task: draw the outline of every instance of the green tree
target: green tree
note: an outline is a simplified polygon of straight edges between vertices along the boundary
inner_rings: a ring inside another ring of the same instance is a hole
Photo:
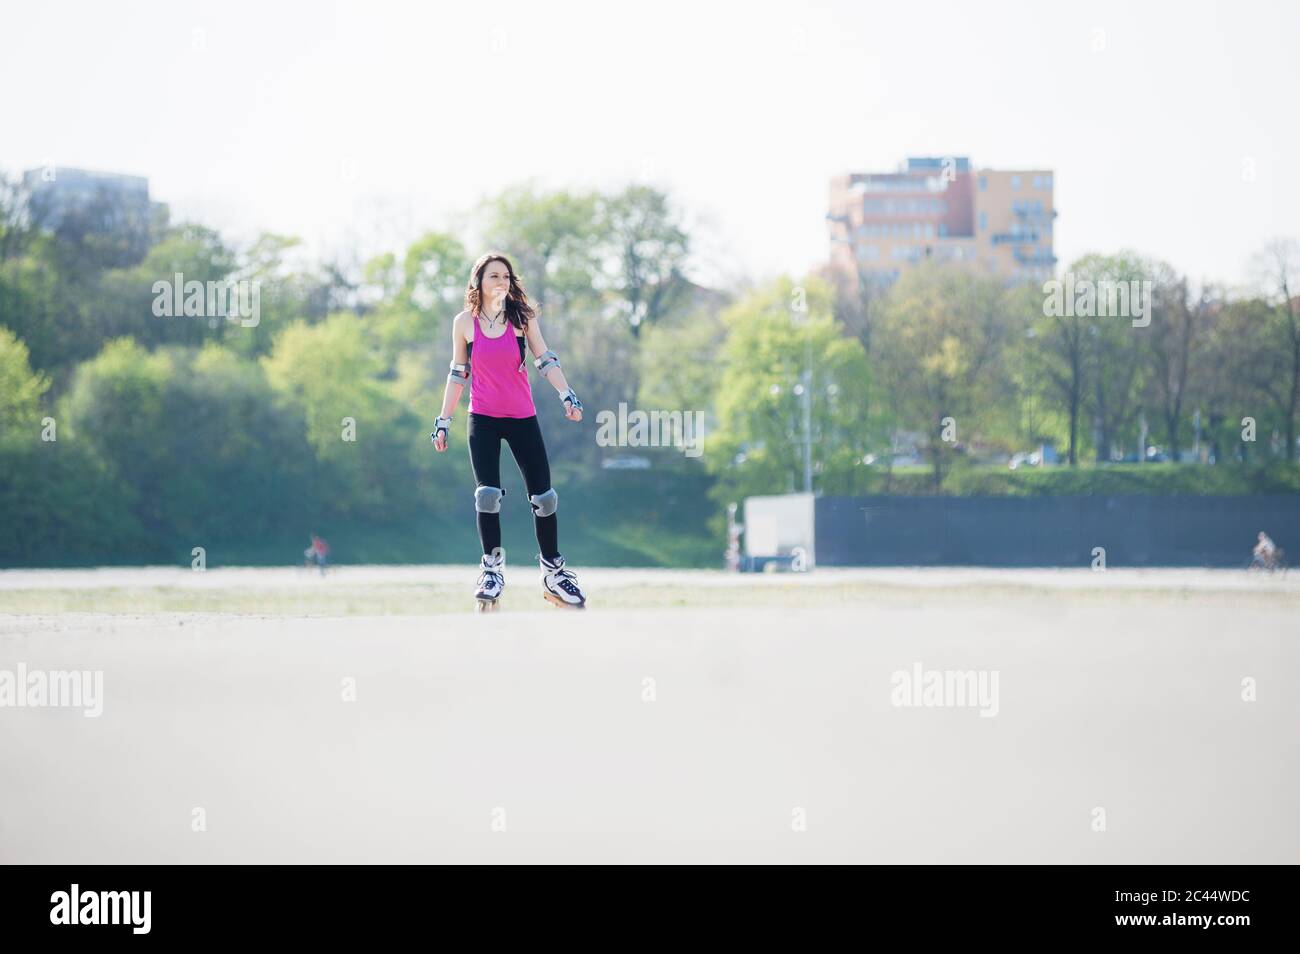
[[[103,330],[94,324],[92,310],[97,299],[92,276],[69,275],[62,271],[53,239],[47,236],[36,236],[24,253],[0,262],[0,323],[28,344],[32,366],[55,375],[62,374],[77,362],[95,354],[103,344]]]
[[[128,337],[110,341],[96,357],[77,366],[69,391],[64,395],[57,418],[61,423],[60,441],[74,441],[88,448],[133,494],[140,522],[150,534],[165,534],[169,521],[163,507],[163,486],[173,465],[167,439],[170,433],[183,424],[165,414],[167,385],[173,373],[173,362],[166,353],[150,353]]]
[[[601,256],[606,265],[600,286],[616,296],[620,310],[636,337],[644,327],[653,324],[680,303],[689,287],[683,271],[690,252],[690,240],[677,211],[666,194],[648,186],[634,185],[602,201],[598,228],[601,234]]]
[[[61,405],[59,442],[89,453],[100,468],[126,490],[119,505],[129,510],[150,541],[170,559],[185,560],[193,546],[213,547],[219,542],[245,538],[264,539],[303,521],[318,510],[311,482],[311,453],[302,436],[300,418],[277,399],[258,364],[211,341],[198,349],[170,345],[150,354],[128,339],[118,339],[77,369],[72,387]]]
[[[1252,265],[1260,291],[1271,307],[1270,320],[1264,330],[1269,346],[1275,353],[1267,371],[1261,374],[1259,368],[1252,368],[1252,374],[1260,382],[1260,389],[1281,417],[1285,438],[1287,460],[1295,460],[1297,453],[1296,411],[1300,408],[1300,243],[1293,239],[1274,239],[1265,245],[1254,257]]]
[[[926,452],[930,459],[935,489],[939,490],[952,461],[957,441],[968,441],[980,433],[982,408],[989,406],[999,375],[1009,327],[1006,291],[997,280],[937,264],[925,264],[908,271],[891,290],[872,336],[885,386],[895,395],[903,421],[926,434]]]
[[[320,513],[320,502],[311,478],[311,453],[301,433],[301,419],[290,405],[278,400],[260,364],[211,341],[199,349],[168,349],[173,369],[165,391],[159,439],[164,442],[169,461],[168,476],[159,493],[172,535],[183,540],[269,539],[280,529],[306,530],[302,524]]]
[[[712,407],[714,390],[718,373],[717,362],[726,338],[726,327],[719,312],[701,308],[675,320],[668,320],[646,328],[641,336],[638,353],[639,403],[642,408],[685,409],[705,410]]]
[[[1148,360],[1148,343],[1152,337],[1149,327],[1134,326],[1134,316],[1098,316],[1089,320],[1085,357],[1088,362],[1091,387],[1090,404],[1094,425],[1094,450],[1097,463],[1106,461],[1122,447],[1123,434],[1140,411]],[[1077,281],[1091,281],[1100,289],[1105,288],[1102,282],[1131,284],[1151,280],[1151,266],[1134,252],[1122,252],[1112,255],[1087,255],[1071,266]],[[1130,311],[1135,313],[1136,309],[1130,299]]]
[[[1197,378],[1204,368],[1201,358],[1213,310],[1218,306],[1219,296],[1208,286],[1193,294],[1186,279],[1165,263],[1152,263],[1153,298],[1150,327],[1146,336],[1150,364],[1145,401],[1159,412],[1169,456],[1176,462],[1179,458],[1188,402],[1197,390]]]
[[[440,367],[444,378],[450,357],[450,329],[453,318],[462,309],[466,279],[472,263],[460,241],[445,233],[430,232],[413,241],[399,262],[395,255],[387,253],[370,260],[365,266],[366,284],[380,296],[371,314],[366,317],[366,325],[378,346],[382,375],[390,377],[399,373],[399,365],[406,365],[408,372],[418,364],[430,368],[434,375],[427,380],[431,387]],[[430,404],[439,400],[440,396],[427,398]]]
[[[297,410],[305,438],[322,470],[322,494],[339,513],[387,518],[400,515],[402,507],[411,506],[419,494],[405,486],[417,478],[411,471],[416,446],[429,458],[425,423],[403,406],[379,377],[385,368],[380,354],[357,316],[340,312],[317,326],[298,322],[283,330],[276,338],[272,354],[260,360],[270,384],[283,402]]]
[[[543,314],[565,315],[582,302],[591,299],[599,266],[597,251],[597,231],[598,199],[592,192],[574,193],[563,190],[539,193],[530,182],[508,188],[487,203],[485,235],[488,247],[498,249],[508,254],[531,298],[544,309]]]
[[[716,363],[715,410],[718,430],[706,437],[704,455],[708,470],[718,476],[717,499],[733,500],[750,494],[779,493],[802,488],[804,469],[804,421],[806,396],[814,490],[849,493],[862,469],[861,459],[872,434],[867,357],[860,343],[832,318],[832,291],[821,279],[810,278],[798,287],[786,277],[730,306],[721,316],[728,333]]]
[[[167,344],[198,346],[208,340],[223,340],[231,328],[242,330],[237,322],[214,316],[157,315],[154,303],[162,296],[173,299],[178,275],[182,276],[181,293],[189,282],[225,282],[236,267],[236,257],[215,230],[196,225],[182,225],[169,230],[152,246],[139,264],[128,268],[106,270],[98,279],[96,304],[90,318],[97,334],[94,344],[114,338],[128,336],[149,347]],[[155,283],[166,282],[167,291],[155,292]]]
[[[40,401],[50,386],[49,377],[31,370],[29,350],[24,342],[6,328],[0,327],[0,442],[12,439],[36,440],[40,416]]]

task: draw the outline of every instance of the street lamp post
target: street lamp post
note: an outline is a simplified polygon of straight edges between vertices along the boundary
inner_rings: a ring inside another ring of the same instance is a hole
[[[794,322],[805,331],[805,356],[804,367],[801,374],[801,383],[796,389],[796,393],[802,392],[802,409],[804,492],[812,494],[811,427],[812,367],[812,351],[810,330],[803,312],[796,311]]]

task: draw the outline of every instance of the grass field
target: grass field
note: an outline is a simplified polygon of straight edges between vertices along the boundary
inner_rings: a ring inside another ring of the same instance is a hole
[[[0,862],[667,861],[1225,863],[1300,862],[1300,827],[1289,796],[1300,782],[1300,652],[1296,647],[1300,579],[1214,571],[821,570],[803,575],[734,575],[704,571],[588,570],[579,574],[592,608],[568,613],[542,603],[531,568],[510,572],[502,613],[470,613],[473,567],[342,567],[324,578],[294,570],[0,571],[0,672],[103,673],[98,716],[69,706],[0,706]],[[912,672],[978,676],[980,697],[903,693]]]

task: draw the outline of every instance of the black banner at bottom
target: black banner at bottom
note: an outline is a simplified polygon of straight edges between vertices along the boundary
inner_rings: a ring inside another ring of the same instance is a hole
[[[1286,867],[1214,866],[1016,867],[823,866],[791,875],[789,884],[746,884],[756,865],[717,874],[693,886],[692,872],[677,872],[669,883],[646,871],[601,876],[601,889],[586,885],[582,870],[549,880],[552,890],[539,890],[533,877],[515,887],[498,871],[479,883],[476,872],[432,866],[232,866],[161,866],[9,867],[0,869],[6,883],[0,904],[7,939],[41,942],[72,934],[77,941],[203,941],[318,937],[335,944],[352,937],[370,942],[443,923],[446,927],[547,925],[555,935],[598,925],[652,939],[666,928],[690,922],[695,932],[712,928],[727,936],[792,932],[793,938],[828,937],[848,931],[867,938],[910,937],[919,940],[1108,937],[1181,944],[1198,937],[1228,944],[1283,935],[1290,918],[1286,884],[1293,880]]]

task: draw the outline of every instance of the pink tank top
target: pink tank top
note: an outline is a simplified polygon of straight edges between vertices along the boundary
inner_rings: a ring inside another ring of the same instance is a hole
[[[469,413],[506,418],[527,418],[536,415],[526,364],[520,360],[519,341],[513,326],[507,323],[506,332],[495,338],[482,334],[477,314],[473,314],[474,336],[470,359],[471,363]]]

